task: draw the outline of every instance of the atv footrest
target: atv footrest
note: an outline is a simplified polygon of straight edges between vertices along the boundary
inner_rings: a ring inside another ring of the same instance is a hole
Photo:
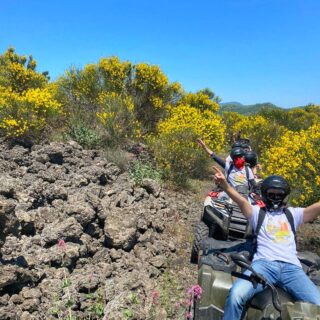
[[[196,312],[195,317],[195,319],[207,320],[211,320],[213,319],[218,320],[222,320],[223,318],[223,312],[219,310],[217,310],[214,306],[210,305],[211,306],[199,308]]]

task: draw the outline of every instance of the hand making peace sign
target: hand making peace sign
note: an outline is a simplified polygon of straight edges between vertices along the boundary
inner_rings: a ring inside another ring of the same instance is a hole
[[[215,183],[219,186],[224,190],[228,188],[228,183],[224,174],[221,170],[214,166],[213,165],[214,172],[215,170],[214,179]]]

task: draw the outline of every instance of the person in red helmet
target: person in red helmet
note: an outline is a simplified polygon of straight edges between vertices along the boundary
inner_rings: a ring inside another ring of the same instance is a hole
[[[253,150],[251,148],[249,139],[239,138],[234,142],[233,143],[231,147],[232,149],[238,147],[239,147],[245,150],[245,152]],[[229,154],[227,158],[226,157],[226,162],[232,161],[231,157]]]
[[[226,161],[216,155],[211,149],[207,147],[203,140],[197,139],[197,143],[210,155],[213,160],[217,162],[220,166],[224,168],[228,183],[233,187],[243,194],[247,194],[252,191],[255,191],[257,187],[252,170],[247,166],[245,164],[245,151],[242,147],[233,147],[230,153],[230,157],[231,161]],[[225,197],[226,195],[225,193],[221,193],[220,197]]]

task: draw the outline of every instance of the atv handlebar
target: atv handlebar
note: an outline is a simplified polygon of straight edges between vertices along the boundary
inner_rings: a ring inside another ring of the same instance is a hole
[[[230,255],[231,259],[239,266],[242,268],[248,269],[252,273],[249,276],[242,273],[235,272],[233,271],[231,272],[232,276],[234,276],[251,282],[252,283],[254,288],[256,288],[258,284],[262,284],[263,287],[269,287],[271,291],[272,295],[272,301],[275,308],[277,310],[281,313],[281,304],[279,298],[279,296],[277,290],[274,286],[274,285],[267,281],[262,275],[258,273],[251,267],[250,262],[243,254],[237,253],[235,253]]]

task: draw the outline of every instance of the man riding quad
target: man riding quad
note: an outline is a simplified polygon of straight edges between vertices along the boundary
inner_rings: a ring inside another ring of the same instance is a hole
[[[257,170],[261,170],[261,166],[258,162],[258,157],[256,153],[251,148],[249,139],[242,138],[238,138],[232,145],[232,148],[240,147],[240,148],[244,149],[245,153],[245,161],[247,165],[249,165],[254,175],[255,179],[257,179]],[[226,162],[232,161],[232,159],[230,155],[226,158]]]
[[[236,147],[242,148],[245,152],[246,154],[248,151],[252,151],[250,144],[250,141],[247,139],[238,139],[232,144],[231,148],[238,148]],[[232,161],[232,159],[230,155],[226,158],[226,162]]]
[[[236,146],[232,149],[230,153],[230,157],[231,161],[228,161],[228,158],[224,160],[216,155],[211,149],[207,147],[203,140],[197,138],[197,143],[210,155],[213,160],[217,162],[220,166],[224,168],[228,183],[233,187],[239,190],[243,190],[247,189],[248,193],[257,189],[257,185],[254,179],[254,175],[250,167],[246,166],[246,161],[245,156],[246,152],[242,147]],[[224,192],[219,195],[219,198],[228,198]]]
[[[251,229],[248,224],[247,220],[240,211],[236,204],[231,203],[229,196],[221,189],[212,191],[209,193],[204,202],[204,208],[199,221],[194,228],[194,239],[192,247],[191,257],[190,262],[197,263],[199,256],[199,251],[203,240],[208,237],[216,239],[226,239],[230,237],[241,238],[245,237],[250,233]],[[258,188],[252,172],[249,166],[245,165],[245,152],[241,147],[236,147],[231,150],[230,156],[232,161],[225,161],[214,154],[205,144],[201,139],[196,140],[200,146],[204,148],[209,155],[225,169],[225,173],[229,184],[245,197],[250,202],[258,203],[259,196],[257,196]]]
[[[233,188],[228,183],[226,177],[218,168],[214,167],[216,173],[214,177],[215,182],[228,194],[233,201],[237,203],[244,215],[249,221],[256,233],[256,240],[255,253],[253,257],[252,268],[269,282],[283,289],[293,296],[296,300],[308,302],[313,304],[320,305],[320,293],[318,289],[305,273],[302,268],[297,256],[295,237],[295,232],[300,225],[315,220],[320,214],[320,201],[314,204],[305,208],[286,208],[286,202],[287,198],[290,193],[290,187],[286,180],[280,176],[273,175],[262,181],[261,188],[261,192],[263,200],[265,204],[265,209],[260,209],[258,206],[252,205]],[[224,309],[224,320],[234,320],[241,319],[245,310],[246,303],[255,295],[263,290],[263,286],[259,284],[255,286],[250,282],[239,278],[233,285],[230,291]],[[250,275],[252,271],[246,270],[245,274]]]

